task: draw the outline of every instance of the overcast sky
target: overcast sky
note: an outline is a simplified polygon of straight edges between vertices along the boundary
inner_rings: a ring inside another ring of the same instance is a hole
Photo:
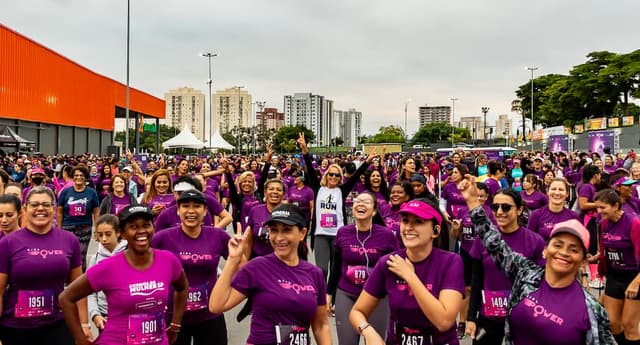
[[[390,1],[374,0],[244,0],[224,1],[202,0],[131,0],[131,86],[161,98],[167,90],[185,86],[194,87],[206,93],[207,60],[198,54],[207,50],[221,55],[214,59],[214,90],[242,84],[257,99],[282,110],[284,95],[300,92],[313,92],[333,100],[335,109],[355,108],[363,112],[364,133],[374,133],[383,125],[404,125],[404,101],[409,99],[409,133],[417,130],[417,107],[423,105],[451,105],[450,98],[457,97],[455,117],[479,115],[481,106],[490,106],[489,119],[509,112],[517,87],[529,80],[530,74],[524,66],[539,66],[537,73],[568,73],[572,66],[583,63],[588,52],[602,50],[624,53],[640,48],[640,0],[528,0],[479,0],[475,1],[401,0]],[[36,41],[99,73],[124,83],[126,54],[126,0],[22,0],[2,2],[0,22]]]

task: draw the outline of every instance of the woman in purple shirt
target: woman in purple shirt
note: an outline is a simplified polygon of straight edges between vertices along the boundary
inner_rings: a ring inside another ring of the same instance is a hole
[[[80,244],[77,238],[71,233],[55,227],[53,223],[55,194],[49,189],[40,185],[32,189],[27,196],[25,207],[26,219],[24,228],[0,239],[0,298],[3,302],[0,323],[0,340],[4,345],[23,344],[40,344],[73,345],[73,338],[64,322],[57,296],[64,290],[65,285],[77,279],[82,273],[82,261]],[[88,320],[86,299],[79,300],[72,306],[80,315],[73,326],[77,328],[80,337],[85,339],[91,335]]]
[[[520,194],[525,205],[530,212],[534,211],[545,206],[548,202],[548,198],[543,191],[544,189],[542,180],[538,178],[536,174],[526,174],[523,180],[523,189]]]
[[[175,203],[175,198],[171,186],[171,175],[166,169],[158,169],[152,176],[150,180],[149,189],[147,190],[141,203],[149,206],[155,217],[162,211]]]
[[[538,209],[531,213],[528,221],[527,228],[534,232],[538,233],[546,242],[549,238],[554,225],[563,221],[574,219],[579,220],[579,216],[574,212],[566,207],[567,199],[569,196],[569,183],[563,178],[554,178],[549,185],[548,194],[548,205]]]
[[[491,256],[483,245],[480,238],[476,238],[469,252],[472,259],[472,270],[471,291],[467,323],[465,333],[475,338],[479,329],[483,329],[487,332],[482,338],[478,337],[474,340],[473,345],[494,344],[499,344],[503,341],[507,306],[505,302],[509,300],[509,296],[512,286],[511,282],[495,263]],[[519,193],[512,189],[502,189],[494,197],[491,206],[501,237],[515,251],[539,265],[544,265],[542,254],[544,247],[544,242],[540,236],[522,226],[519,220],[524,208],[522,200]]]
[[[638,265],[640,257],[640,220],[636,216],[621,209],[621,198],[614,189],[604,189],[594,197],[598,212],[602,218],[600,225],[601,234],[600,245],[602,253],[601,260],[604,260],[606,271],[606,282],[604,300],[604,306],[608,313],[611,320],[611,330],[619,344],[640,344],[640,334],[637,327],[640,322],[640,296],[638,292],[640,284],[640,271]]]
[[[204,225],[204,216],[207,211],[205,194],[195,190],[189,190],[181,193],[177,200],[178,212],[181,221],[179,226],[158,233],[152,238],[151,247],[170,251],[179,259],[189,282],[189,290],[185,312],[182,323],[182,328],[174,345],[191,345],[193,340],[193,345],[218,344],[227,345],[227,332],[224,314],[211,314],[208,310],[208,296],[217,279],[217,270],[220,258],[227,258],[229,236],[224,229]],[[166,319],[169,323],[173,313],[167,313]],[[172,302],[168,310],[172,310]]]
[[[406,202],[414,198],[413,189],[412,185],[407,182],[399,182],[397,181],[392,184],[389,199],[389,204],[391,213],[388,217],[384,218],[386,227],[390,229],[398,240],[399,244],[403,246],[400,233],[401,214],[399,212],[401,205]]]
[[[85,345],[92,344],[83,336],[75,303],[96,291],[103,291],[106,296],[109,308],[107,321],[104,330],[93,344],[100,345],[147,344],[168,345],[174,342],[181,328],[181,322],[187,300],[188,290],[187,279],[179,261],[172,252],[151,248],[150,244],[154,235],[153,214],[146,205],[131,205],[122,210],[119,215],[119,229],[121,237],[128,242],[127,249],[95,265],[65,289],[59,298],[65,320],[75,340],[76,345]],[[169,325],[166,325],[164,316],[170,298],[173,298],[173,316]]]
[[[443,218],[440,212],[425,199],[416,199],[403,204],[400,210],[402,217],[401,229],[403,242],[406,248],[384,256],[376,264],[350,314],[351,325],[364,337],[367,345],[442,344],[458,345],[459,341],[456,335],[456,317],[461,307],[464,293],[463,265],[460,257],[456,254],[439,249],[435,243],[440,242],[439,235],[449,236],[443,227]],[[382,298],[388,297],[389,303],[390,315],[386,337],[371,326],[368,320]]]
[[[297,206],[289,204],[281,204],[274,209],[267,223],[269,227],[269,240],[275,252],[246,262],[245,250],[247,232],[241,235],[242,229],[237,229],[236,235],[229,241],[228,248],[229,257],[219,278],[214,287],[209,300],[209,311],[218,314],[230,310],[247,298],[252,298],[252,318],[247,344],[261,345],[274,344],[310,344],[309,327],[312,331],[317,345],[331,345],[331,338],[327,313],[326,286],[321,270],[316,266],[306,261],[307,250],[304,242],[307,232],[305,216]]]
[[[582,183],[579,187],[578,192],[578,206],[580,210],[580,215],[583,221],[584,226],[589,230],[591,238],[599,238],[598,228],[596,219],[597,215],[596,209],[597,207],[594,200],[596,193],[596,185],[601,181],[601,169],[591,163],[590,165],[585,165],[582,176]],[[597,241],[591,241],[590,246],[588,249],[587,259],[591,262],[596,259],[598,250],[597,245]]]
[[[360,336],[349,324],[349,313],[369,276],[371,271],[381,257],[398,249],[398,243],[393,233],[385,227],[377,207],[376,197],[368,191],[358,195],[353,201],[353,212],[356,224],[342,226],[338,231],[334,245],[334,261],[329,279],[327,290],[327,297],[328,305],[331,305],[331,296],[335,296],[335,308],[336,325],[339,345],[359,344]],[[370,319],[375,329],[385,333],[389,315],[388,302],[384,300],[373,312]]]
[[[264,203],[253,206],[248,213],[247,227],[245,231],[249,232],[246,237],[247,245],[245,256],[251,259],[260,256],[266,255],[273,252],[273,248],[269,241],[269,227],[265,224],[269,219],[273,209],[282,203],[285,188],[284,183],[280,180],[272,179],[266,181],[264,187]]]
[[[100,215],[109,214],[117,215],[119,211],[130,205],[137,205],[137,199],[132,194],[125,190],[126,186],[126,180],[122,175],[118,174],[111,179],[110,192],[102,201],[100,205]]]
[[[501,188],[500,180],[504,177],[506,172],[506,168],[503,163],[499,162],[495,160],[490,160],[487,165],[489,174],[488,172],[489,177],[484,182],[488,189],[488,196],[487,203],[489,206],[492,204],[494,196]]]

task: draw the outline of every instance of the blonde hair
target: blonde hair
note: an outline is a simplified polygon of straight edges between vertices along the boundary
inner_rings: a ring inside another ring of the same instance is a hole
[[[253,184],[252,193],[255,193],[257,189],[256,181],[254,173],[250,171],[245,171],[238,176],[236,180],[236,183],[238,191],[240,192],[240,186],[247,178],[251,178],[253,180]]]
[[[343,175],[342,169],[338,164],[332,163],[334,164],[330,164],[325,172],[322,177],[320,183],[321,186],[326,187],[327,183],[328,176],[327,176],[332,167],[338,170],[342,178]],[[341,185],[342,183],[342,179],[341,179],[338,185]]]

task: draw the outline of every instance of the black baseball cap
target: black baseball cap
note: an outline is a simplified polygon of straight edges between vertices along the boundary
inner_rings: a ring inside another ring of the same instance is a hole
[[[298,206],[291,204],[284,203],[277,206],[273,209],[271,213],[270,218],[265,224],[269,225],[273,223],[277,222],[289,225],[298,225],[304,227],[306,227],[307,222],[302,211]]]
[[[207,203],[205,196],[200,192],[194,189],[190,189],[192,190],[188,190],[181,193],[177,200],[177,204],[180,204],[187,201],[193,201],[206,205]]]
[[[149,207],[145,205],[129,205],[120,211],[118,215],[119,221],[119,225],[120,229],[123,229],[126,222],[135,217],[141,217],[148,220],[153,220],[154,216]]]

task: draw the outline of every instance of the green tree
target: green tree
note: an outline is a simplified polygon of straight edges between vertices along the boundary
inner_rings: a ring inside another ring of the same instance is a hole
[[[611,95],[617,93],[618,97],[621,96],[620,103],[622,106],[622,114],[628,114],[629,100],[630,95],[640,99],[640,49],[627,54],[618,54],[610,57],[608,65],[599,71],[599,81],[606,85],[608,84],[612,89]]]
[[[343,141],[342,137],[336,137],[332,139],[331,140],[331,146],[338,146],[344,144],[344,139]]]
[[[555,74],[549,74],[538,77],[533,80],[533,94],[534,100],[533,104],[534,116],[534,122],[537,123],[541,122],[546,124],[549,119],[548,114],[541,113],[540,108],[545,101],[544,92],[557,81],[567,77],[566,76]],[[531,82],[529,81],[519,87],[516,93],[521,102],[521,110],[523,118],[531,119]]]
[[[312,131],[301,125],[295,126],[283,126],[277,131],[273,137],[274,150],[282,152],[293,152],[297,150],[295,142],[299,136],[299,132],[303,132],[307,143],[312,143],[315,139],[315,135]]]
[[[433,123],[429,123],[419,129],[411,140],[412,144],[429,144],[438,142],[451,141],[452,129],[453,131],[454,142],[463,142],[471,138],[469,129],[465,128],[452,127],[448,122],[433,122]]]
[[[144,131],[140,133],[140,149],[155,153],[156,141],[156,133],[154,132]],[[160,151],[164,150],[162,149],[162,142],[166,141],[173,137],[180,131],[172,127],[167,126],[163,124],[164,125],[160,125],[160,138],[159,143]],[[132,151],[135,147],[135,129],[129,129],[129,145],[128,149]],[[125,141],[125,130],[120,132],[116,132],[115,140],[124,143]]]
[[[369,139],[368,140],[369,143],[405,143],[406,141],[404,130],[399,126],[389,125],[391,126],[384,126],[380,127],[379,132]]]

